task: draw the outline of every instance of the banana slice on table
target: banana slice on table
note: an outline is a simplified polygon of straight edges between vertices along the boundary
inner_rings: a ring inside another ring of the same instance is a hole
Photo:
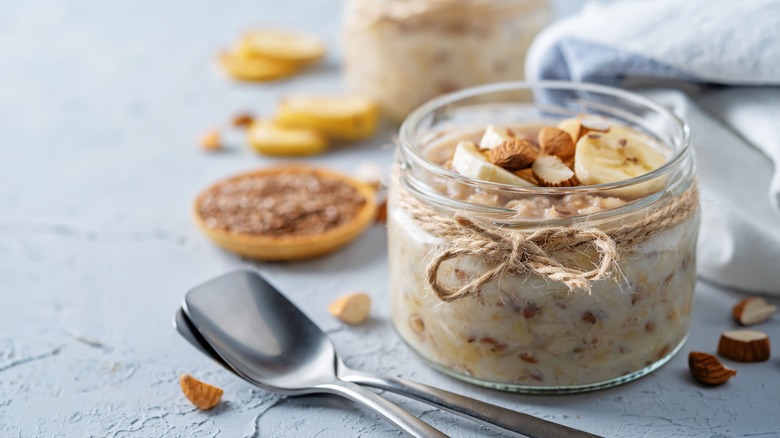
[[[376,102],[368,98],[355,95],[331,96],[301,95],[293,95],[281,100],[277,114],[277,121],[281,124],[286,126],[301,127],[318,130],[327,136],[334,138],[348,140],[358,140],[368,138],[375,133],[379,118],[379,108]]]
[[[499,166],[490,163],[482,153],[479,148],[475,143],[468,141],[461,141],[457,145],[452,158],[452,169],[461,175],[484,181],[521,186],[532,186],[532,183]]]
[[[326,50],[324,44],[317,38],[307,35],[285,31],[273,30],[257,30],[246,33],[239,42],[238,51],[246,57],[258,57],[300,63],[309,63],[321,59],[325,54]]]
[[[298,64],[285,61],[280,61],[262,58],[256,58],[246,57],[240,54],[232,52],[224,52],[219,55],[218,61],[223,68],[232,78],[245,81],[267,81],[274,80],[290,76],[299,71],[300,67]]]
[[[325,152],[328,147],[328,140],[319,133],[309,129],[284,127],[269,121],[260,121],[252,124],[247,132],[249,142],[253,149],[265,155],[280,156],[302,156],[313,155]]]
[[[575,173],[578,180],[585,185],[593,185],[623,181],[643,175],[663,165],[667,160],[667,156],[654,146],[657,142],[645,135],[630,128],[618,125],[613,125],[608,132],[591,132],[585,135],[577,142],[575,156]],[[642,192],[657,188],[655,183],[651,185],[639,188]]]
[[[482,137],[479,143],[479,147],[483,149],[492,149],[498,147],[506,141],[511,139],[506,129],[499,129],[492,125],[488,125],[484,132]]]

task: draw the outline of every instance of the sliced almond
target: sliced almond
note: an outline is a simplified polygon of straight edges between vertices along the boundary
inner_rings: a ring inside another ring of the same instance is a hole
[[[510,171],[514,171],[530,167],[538,155],[538,150],[534,145],[523,139],[517,138],[513,138],[504,142],[500,146],[487,150],[487,157],[489,161]]]
[[[352,325],[360,324],[366,321],[370,313],[371,303],[371,297],[365,293],[354,293],[345,295],[332,302],[328,307],[328,311],[337,318],[346,323]]]
[[[570,134],[563,130],[555,127],[546,126],[541,128],[538,134],[538,142],[541,148],[541,153],[548,155],[556,155],[564,161],[574,158],[575,153],[575,144]]]
[[[732,310],[732,315],[737,322],[744,326],[753,325],[770,319],[777,309],[775,305],[768,303],[763,297],[750,297],[742,300],[735,305]]]
[[[689,369],[694,379],[704,384],[714,386],[721,385],[737,374],[735,370],[726,367],[713,355],[701,352],[691,352],[689,355]]]
[[[219,151],[222,147],[221,139],[219,131],[214,130],[210,130],[202,136],[199,143],[202,150],[209,151]]]
[[[220,402],[223,390],[217,387],[198,380],[187,374],[180,375],[180,385],[186,397],[196,406],[200,409],[205,410],[213,408]]]
[[[569,167],[567,167],[559,157],[552,155],[545,155],[536,159],[532,166],[533,173],[541,186],[552,187],[567,187],[577,185],[578,183],[574,173]]]
[[[770,341],[767,334],[759,331],[751,330],[737,330],[722,333],[720,339],[718,347],[718,354],[732,360],[743,362],[759,362],[768,360],[770,356]]]

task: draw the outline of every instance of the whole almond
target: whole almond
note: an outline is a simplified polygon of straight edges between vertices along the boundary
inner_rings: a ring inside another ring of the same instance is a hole
[[[366,321],[370,313],[371,303],[371,297],[365,293],[351,293],[343,296],[332,302],[328,307],[328,311],[337,318],[346,323],[352,325],[360,324]]]
[[[722,333],[720,339],[718,347],[718,354],[729,359],[741,362],[760,362],[768,360],[770,356],[770,341],[767,334],[759,331],[751,330],[737,330]]]
[[[221,139],[219,131],[214,130],[210,130],[203,135],[200,140],[200,146],[202,150],[209,151],[216,151],[221,149],[222,147]]]
[[[546,126],[541,128],[538,134],[538,142],[541,148],[541,152],[546,155],[553,155],[558,156],[561,160],[565,161],[574,157],[575,153],[575,144],[570,135],[565,131],[556,127]]]
[[[692,377],[701,383],[712,386],[721,385],[737,374],[735,370],[726,367],[713,355],[701,352],[691,352],[689,355],[689,367]]]
[[[513,138],[506,141],[500,145],[487,151],[487,157],[489,161],[508,170],[513,171],[524,169],[530,167],[539,153],[537,148],[531,143],[526,140],[518,138]]]
[[[240,113],[235,115],[231,121],[231,123],[234,127],[241,128],[245,128],[249,126],[254,122],[254,118],[251,114],[247,113]]]

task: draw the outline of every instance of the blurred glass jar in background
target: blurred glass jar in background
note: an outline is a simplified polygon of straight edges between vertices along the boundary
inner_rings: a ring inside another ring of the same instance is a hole
[[[465,87],[492,82],[523,79],[526,52],[535,35],[552,20],[549,0],[347,0],[345,13],[344,38],[344,67],[349,88],[376,99],[389,119],[399,122],[416,107],[433,97]]]

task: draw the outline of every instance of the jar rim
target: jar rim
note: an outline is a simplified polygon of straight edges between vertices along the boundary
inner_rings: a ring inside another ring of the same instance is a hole
[[[690,153],[690,129],[684,121],[663,106],[637,94],[613,87],[589,83],[581,83],[566,81],[512,81],[494,83],[467,88],[432,99],[417,108],[405,119],[400,128],[398,142],[404,153],[410,153],[426,170],[447,178],[463,182],[471,186],[517,193],[555,195],[580,194],[635,186],[654,179],[676,168]],[[423,151],[413,145],[413,139],[417,127],[428,115],[445,106],[467,99],[490,93],[519,91],[522,90],[591,92],[618,98],[653,111],[668,119],[675,128],[675,137],[679,138],[679,146],[663,165],[645,174],[617,182],[569,187],[519,186],[480,180],[462,175],[438,165],[423,155]]]

